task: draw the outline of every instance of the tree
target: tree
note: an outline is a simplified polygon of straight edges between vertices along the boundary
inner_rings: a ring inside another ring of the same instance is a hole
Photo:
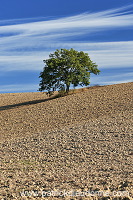
[[[46,64],[43,70],[40,74],[39,78],[42,78],[39,85],[40,86],[39,91],[47,90],[49,95],[50,94],[51,94],[58,89],[63,90],[67,93],[68,93],[70,88],[70,84],[71,84],[75,87],[79,85],[83,86],[85,85],[86,86],[90,84],[89,80],[90,78],[90,73],[96,74],[96,75],[100,73],[100,70],[97,69],[97,67],[96,63],[93,63],[87,53],[85,53],[82,51],[79,52],[71,48],[70,50],[65,49],[57,50],[52,54],[49,55],[49,59],[44,60],[42,61]]]

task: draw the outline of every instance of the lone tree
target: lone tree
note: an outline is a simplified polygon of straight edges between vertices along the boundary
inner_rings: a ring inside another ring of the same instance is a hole
[[[87,53],[85,53],[82,51],[79,52],[71,48],[70,50],[65,49],[57,50],[52,54],[49,55],[49,59],[44,60],[42,61],[46,64],[43,70],[40,74],[39,78],[42,78],[39,85],[40,86],[39,91],[47,90],[49,95],[50,94],[51,94],[58,89],[61,91],[63,90],[64,92],[68,93],[70,88],[70,84],[71,84],[75,87],[79,85],[84,86],[85,84],[85,86],[89,85],[90,73],[96,74],[96,75],[100,73],[100,70],[97,69],[97,67],[96,63],[93,63]]]

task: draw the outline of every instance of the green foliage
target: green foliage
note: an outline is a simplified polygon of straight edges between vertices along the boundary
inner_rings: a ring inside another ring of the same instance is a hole
[[[45,64],[45,66],[39,77],[39,78],[43,79],[40,82],[39,87],[40,85],[39,91],[47,90],[49,95],[53,94],[53,92],[57,90],[57,89],[62,92],[65,91],[66,93],[69,91],[70,85],[71,84],[75,87],[79,85],[84,86],[85,84],[85,86],[89,85],[90,73],[99,74],[100,70],[97,69],[97,65],[96,64],[92,62],[87,53],[85,53],[82,51],[79,52],[71,48],[70,50],[65,49],[57,50],[52,54],[49,55],[49,59],[43,61]]]

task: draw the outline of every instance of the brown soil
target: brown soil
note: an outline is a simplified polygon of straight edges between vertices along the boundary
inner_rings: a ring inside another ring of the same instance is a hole
[[[133,139],[133,82],[107,86],[97,87],[86,89],[82,92],[55,99],[49,99],[45,93],[20,93],[0,94],[0,119],[1,123],[0,132],[0,199],[6,200],[15,199],[44,199],[41,194],[41,190],[45,191],[90,191],[122,191],[128,191],[129,195],[125,197],[119,197],[119,199],[132,199],[133,191],[133,153],[132,149]],[[86,197],[79,195],[80,197],[67,195],[68,196],[47,197],[45,199],[107,199],[103,197]],[[28,191],[38,190],[40,197],[35,197],[35,193],[32,193],[30,197],[22,197],[22,191]],[[115,197],[110,197],[110,199],[118,199]]]

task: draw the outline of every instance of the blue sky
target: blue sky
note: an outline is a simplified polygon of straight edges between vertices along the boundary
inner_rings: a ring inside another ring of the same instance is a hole
[[[53,52],[57,49],[66,48],[68,49],[73,48],[79,51],[83,51],[89,54],[91,60],[97,63],[98,67],[101,71],[100,75],[91,75],[90,81],[92,85],[96,84],[105,85],[128,82],[133,82],[133,2],[130,0],[92,0],[69,0],[65,1],[59,0],[52,0],[48,1],[44,0],[25,0],[21,1],[15,0],[1,0],[0,3],[0,93],[29,92],[36,92],[38,89],[40,80],[38,77],[44,66],[43,60],[48,58],[49,54]]]

